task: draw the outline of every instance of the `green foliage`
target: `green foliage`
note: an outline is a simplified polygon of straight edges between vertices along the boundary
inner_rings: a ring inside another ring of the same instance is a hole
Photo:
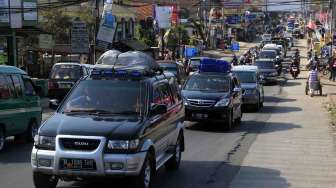
[[[145,43],[149,46],[156,46],[158,45],[155,37],[155,33],[154,33],[153,29],[149,28],[143,28],[139,25],[136,26],[136,31],[135,38],[136,38],[141,41]]]
[[[72,22],[74,20],[77,18],[82,21],[86,22],[88,27],[89,32],[91,35],[91,39],[93,36],[93,27],[95,22],[95,18],[92,16],[91,11],[92,11],[91,7],[87,6],[80,7],[80,11],[66,11],[62,9],[56,9],[45,11],[41,11],[42,21],[41,23],[40,21],[40,27],[45,31],[53,34],[55,39],[56,43],[68,43],[69,41],[69,36],[71,28]]]

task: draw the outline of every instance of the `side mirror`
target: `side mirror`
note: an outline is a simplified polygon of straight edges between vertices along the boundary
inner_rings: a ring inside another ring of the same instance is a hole
[[[55,99],[51,99],[50,101],[49,99],[49,108],[55,110],[58,108],[59,104],[59,100]]]
[[[241,92],[241,88],[239,88],[235,87],[233,91],[239,93],[237,92]]]
[[[157,115],[166,113],[168,111],[167,106],[168,105],[162,104],[153,104],[151,108],[151,115]]]

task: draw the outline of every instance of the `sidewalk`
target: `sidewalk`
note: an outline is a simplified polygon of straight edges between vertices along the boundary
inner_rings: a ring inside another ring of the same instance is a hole
[[[316,96],[312,98],[305,95],[304,91],[306,79],[308,72],[302,70],[299,80],[288,80],[287,84],[283,88],[282,95],[277,106],[269,107],[272,114],[271,118],[265,123],[265,129],[260,132],[257,138],[250,148],[248,153],[243,162],[240,170],[230,185],[231,188],[284,188],[288,187],[303,188],[336,188],[336,160],[335,141],[333,137],[333,131],[329,125],[330,121],[328,113],[323,105],[329,100],[326,96]],[[331,93],[335,91],[335,86],[331,86],[325,85],[323,93]]]

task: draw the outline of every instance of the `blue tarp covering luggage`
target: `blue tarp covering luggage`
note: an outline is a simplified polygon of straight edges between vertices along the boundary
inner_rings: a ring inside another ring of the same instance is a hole
[[[223,73],[227,73],[231,71],[231,66],[229,62],[222,60],[210,58],[204,58],[202,59],[201,60],[200,66],[199,68],[200,72],[214,72]]]

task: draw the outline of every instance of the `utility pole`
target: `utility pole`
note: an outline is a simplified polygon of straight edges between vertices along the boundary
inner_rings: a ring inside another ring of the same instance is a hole
[[[98,2],[101,0],[95,0],[95,5],[94,12],[95,20],[94,29],[93,42],[92,49],[93,49],[92,53],[92,57],[91,57],[93,62],[91,63],[95,64],[96,60],[96,50],[97,40],[97,36],[99,28],[100,23],[99,6],[100,3]]]

